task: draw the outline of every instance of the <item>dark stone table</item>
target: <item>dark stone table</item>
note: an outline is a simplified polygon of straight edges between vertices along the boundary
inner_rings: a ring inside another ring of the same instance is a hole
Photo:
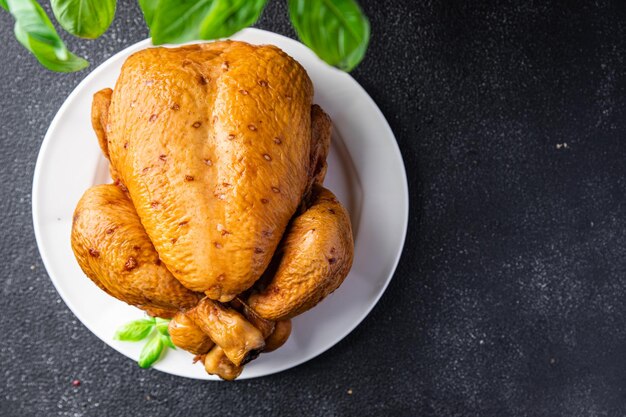
[[[1,69],[0,90],[1,270],[0,416],[250,416],[254,415],[291,416],[626,416],[626,12],[623,1],[580,2],[578,6],[539,1],[498,2],[404,1],[363,1],[372,25],[372,43],[366,58],[353,74],[378,104],[395,132],[406,164],[411,194],[410,226],[404,253],[393,282],[373,312],[352,334],[325,354],[292,370],[265,378],[228,383],[200,382],[143,370],[96,338],[70,312],[54,290],[38,255],[31,219],[31,185],[36,156],[47,127],[61,104],[87,72],[65,75],[45,71],[14,41],[10,16],[0,12]],[[70,46],[95,66],[148,34],[135,1],[121,1],[113,27],[97,41],[68,40]],[[272,0],[258,26],[293,37],[283,0]]]

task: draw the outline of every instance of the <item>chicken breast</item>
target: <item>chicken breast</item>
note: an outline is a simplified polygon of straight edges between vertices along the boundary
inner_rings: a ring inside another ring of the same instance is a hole
[[[313,90],[311,82],[303,68],[294,60],[274,46],[254,46],[240,42],[225,41],[175,48],[151,48],[135,53],[125,63],[112,95],[105,128],[106,148],[113,168],[128,191],[142,223],[161,258],[175,277],[189,289],[205,292],[213,300],[228,301],[251,286],[266,268],[290,219],[298,207],[311,180],[311,105]]]

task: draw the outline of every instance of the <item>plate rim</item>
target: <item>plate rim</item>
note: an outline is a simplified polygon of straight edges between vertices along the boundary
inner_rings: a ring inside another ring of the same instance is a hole
[[[130,356],[99,336],[91,327],[77,310],[51,271],[50,258],[43,243],[41,214],[39,210],[39,190],[43,163],[53,138],[53,133],[69,106],[80,93],[88,82],[95,78],[108,67],[107,63],[127,54],[129,50],[140,50],[152,45],[151,37],[132,44],[112,55],[101,63],[78,83],[59,108],[47,129],[39,150],[33,175],[33,181],[31,191],[31,208],[34,232],[38,250],[47,274],[55,289],[65,304],[78,320],[95,336],[111,348],[132,360]],[[395,275],[400,260],[404,252],[409,220],[409,197],[408,180],[403,158],[396,138],[386,118],[376,103],[362,86],[349,73],[344,73],[346,81],[352,83],[382,120],[381,126],[392,139],[390,146],[398,161],[402,174],[402,197],[404,201],[403,208],[405,215],[402,220],[402,234],[399,238],[400,244],[391,268],[378,292],[371,302],[358,319],[341,331],[335,341],[322,349],[283,366],[278,367],[269,372],[262,375],[246,376],[242,375],[238,380],[266,377],[294,368],[313,359],[326,352],[343,340],[359,326],[371,312],[378,303]],[[303,48],[309,49],[299,41],[277,33],[257,28],[247,28],[231,36],[233,37],[243,34],[254,36],[256,34],[266,35],[277,37],[286,42],[292,42]],[[163,373],[196,380],[215,381],[222,381],[218,378],[202,379],[193,376],[152,367]],[[212,41],[200,40],[189,43],[208,42]],[[332,70],[339,71],[331,66],[324,64]]]

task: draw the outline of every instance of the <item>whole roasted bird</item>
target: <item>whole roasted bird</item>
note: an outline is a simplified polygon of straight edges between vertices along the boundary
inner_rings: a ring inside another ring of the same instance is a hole
[[[286,341],[291,329],[290,319],[312,307],[342,284],[353,262],[353,240],[349,216],[333,194],[322,186],[331,136],[331,121],[320,107],[312,104],[313,86],[303,67],[276,47],[224,41],[173,48],[150,48],[136,53],[126,60],[114,89],[105,89],[95,94],[92,109],[92,123],[104,156],[108,157],[113,184],[95,186],[87,190],[75,209],[71,239],[75,256],[86,275],[107,293],[155,316],[171,318],[170,333],[175,344],[199,356],[208,372],[229,380],[238,377],[244,364],[263,351],[275,349]]]

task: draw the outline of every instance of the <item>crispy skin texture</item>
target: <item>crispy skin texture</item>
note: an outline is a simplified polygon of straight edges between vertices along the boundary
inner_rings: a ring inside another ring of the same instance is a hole
[[[256,328],[260,331],[264,339],[266,339],[274,332],[275,328],[275,322],[261,318],[258,314],[242,301],[239,301],[241,305],[241,311],[245,318]],[[266,349],[263,350],[266,351]]]
[[[314,185],[322,185],[324,181],[327,170],[327,164],[326,160],[330,149],[332,125],[330,117],[317,105],[311,106],[311,147],[309,169],[308,173],[309,181],[305,195],[305,204],[308,204],[311,194]]]
[[[178,347],[197,355],[205,354],[215,345],[211,339],[183,312],[178,312],[170,322],[168,328],[172,342]]]
[[[80,200],[74,213],[71,237],[71,245],[78,263],[86,275],[102,289],[111,295],[125,302],[155,314],[170,316],[174,314],[180,309],[190,308],[197,304],[200,294],[191,291],[180,284],[160,261],[157,253],[145,232],[129,199],[121,189],[113,185],[99,185],[88,189]]]
[[[108,121],[108,114],[113,90],[109,88],[101,90],[94,94],[92,103],[91,120],[92,125],[97,137],[99,145],[105,157],[109,160],[108,146],[106,132],[106,128]]]
[[[121,181],[127,188],[141,221],[161,258],[175,277],[192,290],[205,292],[210,298],[225,302],[252,286],[267,266],[290,219],[297,209],[310,182],[312,84],[303,68],[294,60],[274,46],[253,46],[241,42],[225,41],[174,48],[152,48],[135,53],[124,64],[111,99],[106,134],[110,159]]]
[[[97,137],[99,145],[104,156],[109,160],[108,143],[108,139],[106,133],[106,129],[108,122],[108,114],[113,90],[109,88],[106,88],[94,94],[92,102],[91,117],[92,126]],[[118,173],[117,172],[111,163],[109,167],[110,174],[112,178],[116,183],[121,184]]]
[[[172,319],[175,315],[176,314],[175,310],[171,309],[164,309],[147,306],[142,306],[144,307],[140,307],[150,316],[153,317],[157,317],[167,319]]]
[[[72,246],[84,272],[105,291],[158,317],[173,317],[169,329],[174,344],[201,357],[207,371],[230,381],[241,373],[243,365],[263,351],[272,351],[286,342],[292,329],[290,318],[310,308],[338,287],[352,264],[353,244],[349,220],[345,211],[330,192],[321,188],[326,172],[332,126],[330,119],[318,105],[311,105],[313,90],[311,82],[300,65],[277,48],[228,41],[174,48],[154,48],[138,52],[126,61],[114,90],[104,89],[94,95],[92,106],[92,124],[116,185],[95,187],[87,192],[77,208],[72,235]]]
[[[269,320],[279,320],[293,317],[310,309],[338,287],[347,275],[352,264],[354,248],[351,226],[347,212],[330,191],[320,186],[314,186],[311,207],[293,220],[280,247],[280,259],[276,273],[267,287],[261,292],[251,295],[248,301],[249,306],[262,317]]]
[[[223,349],[227,357],[237,366],[241,366],[253,359],[256,358],[265,345],[263,334],[244,318],[241,314],[236,311],[208,298],[203,298],[197,306],[186,313],[203,332],[208,335],[217,345]]]
[[[292,328],[292,324],[290,318],[285,320],[281,320],[275,323],[275,327],[273,332],[266,339],[266,344],[265,348],[263,352],[267,353],[275,350],[282,346],[286,342],[290,335]]]
[[[208,374],[217,375],[221,378],[228,381],[236,379],[240,375],[243,370],[243,366],[238,366],[231,362],[221,347],[216,346],[204,357],[204,366]]]

